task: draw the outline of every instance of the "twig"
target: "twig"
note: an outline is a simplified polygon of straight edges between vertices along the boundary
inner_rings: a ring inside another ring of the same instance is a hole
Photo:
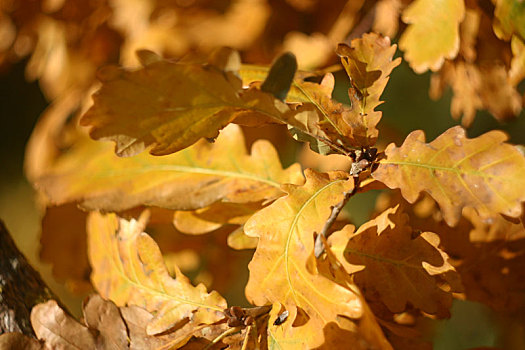
[[[344,196],[342,200],[334,206],[332,207],[332,211],[330,216],[327,220],[323,228],[316,238],[314,248],[314,253],[316,258],[318,258],[324,253],[325,249],[321,236],[328,238],[330,234],[329,231],[331,227],[336,220],[339,214],[343,208],[352,196],[357,192],[359,185],[359,179],[358,174],[357,176],[353,176],[354,180],[354,187],[350,191],[344,192]]]

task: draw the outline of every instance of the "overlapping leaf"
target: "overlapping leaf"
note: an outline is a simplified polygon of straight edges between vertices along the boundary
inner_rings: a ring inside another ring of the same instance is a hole
[[[216,142],[211,144],[204,140],[191,147],[172,155],[161,157],[154,157],[147,154],[142,154],[128,158],[120,158],[114,155],[109,145],[98,142],[87,142],[67,154],[57,163],[52,172],[38,181],[37,186],[45,191],[52,203],[57,204],[76,201],[86,208],[116,211],[131,208],[142,204],[177,209],[193,209],[205,207],[219,200],[238,203],[251,202],[274,198],[281,195],[280,184],[285,183],[302,184],[303,178],[299,165],[295,165],[286,170],[282,169],[277,153],[268,141],[258,141],[253,145],[251,155],[247,154],[239,126],[232,125],[222,131]]]
[[[401,37],[399,43],[401,50],[405,51],[405,58],[415,72],[422,73],[429,69],[435,71],[440,69],[443,63],[446,58],[451,59],[457,55],[459,47],[459,24],[463,19],[465,11],[464,0],[416,0],[405,9],[402,16],[403,21],[409,25]]]
[[[149,335],[146,331],[146,325],[153,319],[153,315],[144,309],[136,306],[124,307],[117,307],[113,302],[105,300],[98,295],[91,295],[83,305],[83,319],[79,322],[69,315],[53,300],[38,305],[33,308],[31,315],[31,324],[39,341],[19,333],[8,333],[0,336],[0,347],[5,350],[13,350],[26,349],[35,350],[58,349],[89,349],[112,350],[139,349],[195,349],[195,343],[199,343],[200,348],[210,344],[213,339],[228,329],[225,323],[210,326],[206,325],[191,328],[186,327],[160,335]]]
[[[408,304],[430,314],[436,314],[442,317],[449,315],[448,310],[453,302],[451,293],[440,288],[443,283],[449,281],[453,284],[451,289],[457,292],[459,287],[455,285],[457,274],[448,260],[448,255],[438,248],[439,238],[435,233],[426,232],[414,238],[412,229],[408,224],[408,216],[401,212],[397,207],[388,209],[374,219],[361,226],[355,234],[352,226],[346,226],[343,230],[336,232],[330,236],[329,241],[332,250],[344,265],[348,273],[353,274],[356,284],[363,289],[368,297],[383,303],[394,313],[404,312]]]
[[[118,305],[137,305],[155,313],[155,318],[148,324],[147,329],[148,334],[157,334],[173,327],[184,320],[190,320],[194,325],[205,324],[210,324],[217,321],[223,317],[222,311],[226,306],[224,299],[216,292],[207,293],[204,285],[192,286],[189,281],[176,266],[173,267],[175,278],[170,277],[163,261],[162,255],[157,245],[151,237],[143,232],[148,217],[143,214],[139,221],[119,219],[115,214],[102,215],[97,213],[92,213],[88,219],[88,238],[89,256],[93,271],[91,278],[96,289],[104,297],[113,301]]]
[[[376,126],[381,118],[381,112],[373,110],[381,103],[380,97],[388,81],[390,73],[400,62],[400,58],[392,60],[397,45],[391,45],[390,39],[373,33],[369,33],[358,39],[353,40],[350,46],[340,44],[337,51],[350,78],[352,86],[349,92],[352,105],[346,106],[333,100],[332,93],[334,86],[334,78],[330,73],[325,76],[320,84],[300,80],[301,72],[296,74],[296,78],[293,82],[287,101],[302,104],[296,109],[285,113],[280,120],[289,124],[295,137],[301,141],[308,141],[316,152],[325,154],[335,150],[339,146],[343,146],[342,154],[348,148],[372,145],[378,137]],[[246,67],[241,72],[244,80],[249,81],[261,79],[265,76],[263,70],[257,67]]]
[[[259,237],[259,242],[253,258],[249,265],[250,276],[246,289],[247,298],[255,305],[273,304],[277,310],[282,304],[289,313],[289,318],[283,325],[285,336],[295,338],[299,335],[304,339],[302,343],[296,345],[304,348],[317,346],[323,343],[323,336],[318,331],[328,322],[337,322],[337,314],[355,318],[361,316],[361,304],[355,293],[323,276],[318,273],[313,253],[314,239],[314,232],[320,232],[331,212],[330,205],[334,205],[343,199],[343,192],[350,190],[353,185],[353,180],[347,180],[343,173],[322,174],[309,170],[306,173],[307,181],[304,186],[286,185],[288,196],[279,199],[250,218],[245,225],[245,233],[250,236]],[[298,325],[292,328],[294,322]]]
[[[514,217],[521,215],[521,204],[525,199],[525,159],[518,149],[504,142],[508,137],[500,131],[492,131],[473,139],[466,139],[464,129],[457,126],[448,130],[430,143],[426,143],[423,131],[414,131],[406,139],[402,146],[398,148],[393,143],[385,149],[386,159],[381,160],[378,169],[372,173],[373,177],[391,188],[400,188],[404,198],[413,204],[423,190],[429,193],[440,206],[445,221],[453,227],[458,222],[464,207],[474,207],[483,218],[499,213]]]
[[[101,88],[94,96],[94,104],[81,119],[81,125],[91,126],[90,135],[96,139],[116,141],[116,154],[123,156],[134,155],[151,146],[150,153],[157,155],[165,155],[184,149],[202,138],[214,139],[221,129],[233,120],[239,112],[246,111],[264,116],[270,111],[278,120],[282,111],[275,109],[273,100],[264,98],[267,94],[258,90],[244,96],[241,79],[236,76],[238,59],[228,59],[219,53],[211,58],[217,66],[186,63],[177,63],[160,59],[156,60],[143,59],[144,67],[135,71],[128,71],[110,66],[98,73],[103,83]],[[239,54],[229,52],[233,57]],[[269,105],[260,105],[261,101]]]
[[[342,119],[352,127],[352,137],[355,141],[357,146],[366,146],[374,144],[378,134],[376,127],[381,118],[382,112],[373,110],[381,104],[380,97],[388,82],[390,73],[401,61],[400,57],[392,61],[397,45],[391,45],[389,38],[372,33],[367,33],[362,38],[353,40],[350,47],[340,43],[337,51],[348,75],[352,86],[349,92],[350,99],[352,103],[352,111],[350,115],[343,114]]]

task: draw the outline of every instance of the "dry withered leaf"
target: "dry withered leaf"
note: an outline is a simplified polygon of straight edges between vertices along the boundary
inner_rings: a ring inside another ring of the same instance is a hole
[[[275,309],[280,309],[281,304],[289,313],[288,320],[282,324],[284,336],[294,339],[302,338],[302,347],[314,347],[323,344],[323,335],[317,331],[330,321],[337,322],[338,315],[349,317],[360,317],[362,312],[360,301],[354,292],[319,274],[313,253],[314,239],[314,232],[320,232],[331,212],[330,205],[334,205],[343,199],[343,193],[353,187],[353,179],[348,180],[343,173],[320,174],[308,169],[306,173],[307,181],[304,186],[288,185],[284,187],[288,196],[279,199],[250,218],[243,228],[247,235],[260,238],[253,258],[249,265],[250,276],[246,289],[247,298],[255,305],[273,304]]]
[[[28,349],[32,350],[65,349],[137,350],[148,349],[201,349],[229,329],[224,321],[213,325],[199,325],[187,324],[176,330],[171,330],[165,334],[159,335],[147,335],[146,326],[153,320],[154,316],[144,309],[137,306],[118,307],[112,302],[104,299],[98,295],[92,295],[83,304],[83,319],[79,322],[69,315],[53,300],[35,306],[32,312],[31,322],[39,341],[19,333],[11,333],[0,336],[0,348],[8,350]],[[199,342],[200,347],[191,347]]]
[[[463,19],[465,11],[465,6],[463,1],[450,0],[439,1],[427,0],[417,0],[412,3],[403,11],[402,18],[404,22],[408,24],[400,39],[399,44],[401,50],[405,51],[405,58],[415,72],[422,73],[430,69],[435,72],[440,69],[445,59],[453,59],[457,55],[459,48],[459,24]]]
[[[247,154],[240,128],[234,124],[223,130],[215,143],[209,143],[203,140],[191,147],[171,155],[160,157],[143,154],[128,158],[120,158],[114,155],[110,145],[99,142],[86,142],[79,145],[60,159],[51,171],[37,182],[37,186],[45,192],[52,204],[61,204],[69,202],[79,202],[84,208],[117,211],[128,209],[143,204],[175,209],[189,210],[208,206],[217,201],[225,201],[237,203],[255,202],[272,199],[282,195],[280,188],[281,183],[292,183],[299,184],[304,181],[299,165],[294,165],[283,171],[276,151],[270,143],[264,140],[258,141],[253,145],[251,155]]]
[[[216,292],[207,293],[206,288],[201,284],[196,287],[192,286],[189,281],[176,266],[173,266],[174,278],[169,275],[163,260],[162,255],[156,243],[150,236],[143,232],[147,221],[146,211],[137,222],[134,218],[129,221],[119,218],[114,214],[103,215],[96,213],[91,213],[88,219],[88,240],[89,256],[93,271],[91,278],[96,289],[103,296],[113,301],[118,305],[136,305],[144,307],[151,312],[156,312],[155,317],[147,326],[147,334],[158,334],[189,320],[196,325],[214,323],[222,318],[222,311],[226,306],[225,300]]]
[[[490,217],[498,213],[517,218],[522,212],[521,204],[525,199],[525,157],[513,146],[504,142],[508,137],[501,131],[492,131],[473,139],[466,138],[464,129],[457,126],[448,130],[430,143],[426,143],[423,131],[414,131],[406,139],[402,146],[398,148],[392,143],[385,149],[386,159],[381,160],[378,169],[371,175],[391,188],[400,188],[404,198],[410,203],[414,203],[422,191],[429,193],[439,205],[445,221],[451,226],[457,225],[464,207],[474,207],[481,217]]]
[[[56,301],[50,299],[48,302],[37,305],[32,309],[31,316],[31,321],[34,331],[38,338],[42,340],[52,348],[64,348],[93,349],[97,348],[97,335],[89,330],[86,326],[82,325],[60,308]]]
[[[403,312],[409,304],[427,313],[443,317],[449,316],[449,311],[452,301],[452,291],[459,291],[457,285],[449,285],[449,289],[445,290],[442,286],[447,282],[455,282],[450,279],[450,274],[458,275],[448,260],[447,254],[438,248],[439,238],[435,233],[425,232],[415,237],[413,229],[408,225],[408,216],[396,207],[385,211],[375,219],[363,224],[356,233],[351,225],[329,236],[329,245],[349,274],[353,275],[355,283],[363,290],[366,298],[384,303],[391,312],[398,313]]]

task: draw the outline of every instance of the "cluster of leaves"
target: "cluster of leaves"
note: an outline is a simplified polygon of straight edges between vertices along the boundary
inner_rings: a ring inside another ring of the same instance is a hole
[[[223,48],[177,60],[164,59],[150,51],[138,51],[139,68],[106,67],[97,72],[102,85],[93,96],[93,104],[82,116],[79,124],[89,128],[90,139],[81,129],[62,127],[62,120],[78,107],[93,83],[93,70],[118,46],[123,63],[134,64],[127,52],[154,38],[151,48],[177,56],[186,50],[172,45],[206,45],[192,22],[198,19],[213,27],[217,44],[241,22],[260,27],[234,45],[248,58],[256,49],[247,49],[256,39],[272,41],[260,30],[268,19],[265,1],[237,1],[222,12],[198,16],[187,9],[160,3],[116,1],[86,10],[74,1],[58,4],[45,15],[33,7],[21,17],[21,32],[27,23],[64,29],[64,23],[89,27],[104,54],[88,62],[94,68],[66,74],[72,84],[54,85],[56,101],[36,129],[28,149],[28,175],[42,195],[48,208],[43,223],[43,243],[55,240],[56,221],[67,215],[76,217],[71,227],[64,224],[58,231],[67,238],[69,230],[80,233],[69,241],[73,250],[56,255],[44,246],[43,255],[53,259],[56,275],[69,278],[77,288],[85,288],[87,273],[98,295],[86,301],[82,323],[73,320],[53,301],[34,307],[31,322],[40,343],[15,333],[0,336],[0,345],[56,348],[70,344],[82,348],[166,348],[301,349],[308,348],[404,349],[429,347],[422,336],[425,320],[447,317],[454,297],[480,301],[500,310],[524,310],[525,290],[521,268],[525,238],[522,204],[525,200],[525,158],[519,148],[507,143],[505,134],[495,130],[470,140],[461,126],[453,127],[429,143],[421,130],[412,132],[399,148],[393,144],[380,151],[375,148],[381,112],[376,110],[392,70],[401,63],[389,38],[373,32],[337,46],[336,52],[350,80],[349,106],[332,99],[335,80],[331,72],[298,70],[294,55],[284,54],[270,67],[242,65],[238,51]],[[289,35],[287,44],[331,47],[333,40],[342,41],[353,26],[341,28],[343,21],[369,20],[365,12],[371,7],[376,13],[371,25],[378,32],[395,35],[400,15],[408,25],[399,39],[406,59],[416,71],[436,70],[437,85],[452,84],[456,94],[452,109],[465,112],[465,123],[479,107],[488,108],[496,115],[515,99],[499,98],[496,105],[484,104],[485,87],[471,85],[472,78],[487,84],[494,73],[506,86],[503,90],[516,96],[516,85],[523,77],[523,27],[518,17],[520,1],[495,2],[494,29],[481,29],[489,16],[483,2],[415,0],[408,5],[398,0],[383,0],[371,3],[348,1],[328,35]],[[273,144],[259,139],[247,150],[243,129],[285,126],[292,136],[322,155],[338,153],[352,162],[349,170],[320,172],[295,164],[284,169]],[[209,292],[204,283],[220,290],[236,261],[230,249],[256,249],[249,257],[249,279],[244,289],[251,308],[232,306],[216,291]],[[338,213],[350,198],[377,188],[386,189],[373,218],[357,229]],[[511,66],[485,62],[486,47],[474,45],[478,35],[515,48]],[[126,33],[124,43],[101,45],[117,28]],[[318,8],[318,1],[289,1],[300,12]],[[92,14],[91,21],[79,22],[68,5]],[[65,40],[69,61],[86,53]],[[307,64],[299,54],[299,67],[318,66],[329,61],[325,56]],[[256,4],[265,8],[248,17],[242,8]],[[75,271],[60,271],[63,261],[75,261]],[[191,283],[184,270],[198,272]],[[435,33],[422,43],[418,36]],[[167,15],[184,18],[181,24]],[[468,79],[457,75],[463,68]],[[108,17],[101,16],[99,11],[113,13]],[[15,52],[19,36],[13,36]]]

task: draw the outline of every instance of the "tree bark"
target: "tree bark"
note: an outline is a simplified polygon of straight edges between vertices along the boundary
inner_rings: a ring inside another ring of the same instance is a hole
[[[55,299],[53,294],[43,280],[38,272],[31,266],[23,255],[17,248],[14,242],[1,219],[0,221],[0,334],[11,332],[20,332],[31,337],[36,338],[31,325],[30,318],[31,309],[35,305],[50,299]]]

